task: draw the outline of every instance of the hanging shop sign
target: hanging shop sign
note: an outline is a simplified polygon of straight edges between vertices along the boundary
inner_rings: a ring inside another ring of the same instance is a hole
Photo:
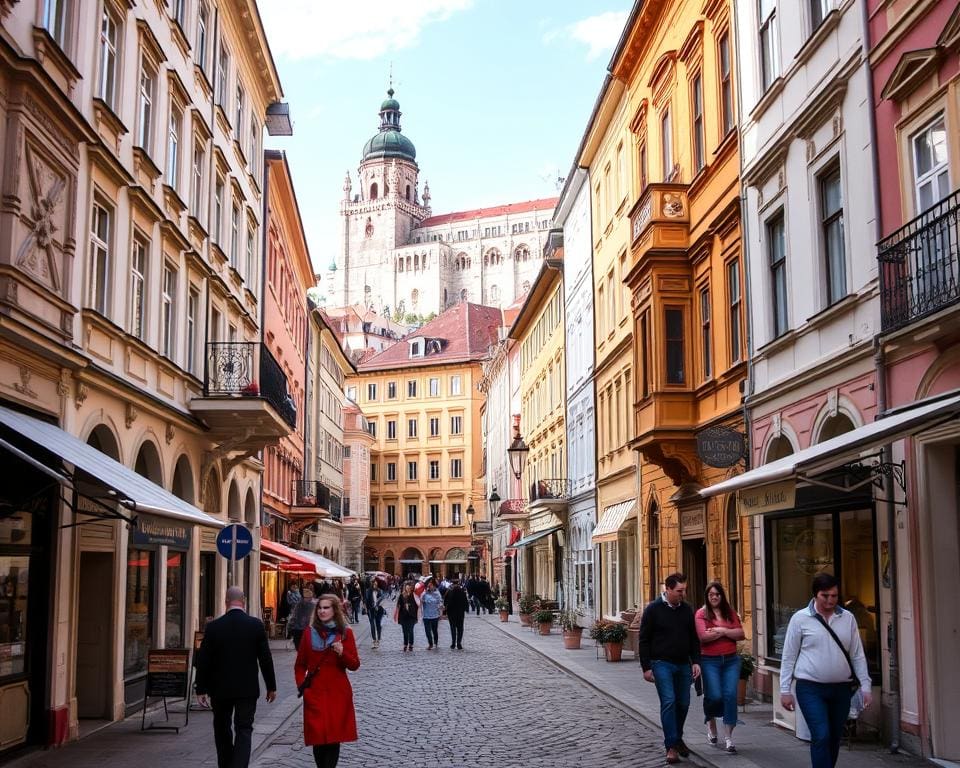
[[[737,499],[739,514],[743,516],[750,516],[757,515],[794,508],[796,499],[796,479],[790,479],[783,481],[764,485],[738,491]]]
[[[190,530],[188,526],[175,520],[138,515],[135,528],[131,532],[131,543],[137,546],[164,545],[182,549],[189,549],[189,540]]]
[[[736,464],[746,455],[746,443],[744,434],[728,427],[720,426],[715,426],[699,431],[696,436],[697,456],[707,465],[717,468],[726,468]]]

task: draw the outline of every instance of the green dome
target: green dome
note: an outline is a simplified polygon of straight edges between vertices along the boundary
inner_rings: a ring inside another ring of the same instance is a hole
[[[397,130],[387,130],[378,133],[365,143],[363,150],[363,160],[395,157],[415,161],[416,151],[412,142]]]
[[[400,106],[398,101],[392,98],[388,98],[382,102],[380,110],[382,111],[389,110],[399,110]]]

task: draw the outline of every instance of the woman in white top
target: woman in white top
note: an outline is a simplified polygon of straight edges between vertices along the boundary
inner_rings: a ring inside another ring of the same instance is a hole
[[[813,768],[833,768],[837,761],[843,728],[849,713],[851,697],[857,688],[861,690],[865,707],[869,706],[872,699],[870,675],[854,615],[839,606],[839,580],[831,574],[821,573],[814,578],[812,585],[813,598],[807,607],[794,613],[789,623],[782,653],[780,681],[782,706],[791,712],[798,704],[811,732],[810,751]],[[796,680],[796,702],[791,690],[791,683]]]

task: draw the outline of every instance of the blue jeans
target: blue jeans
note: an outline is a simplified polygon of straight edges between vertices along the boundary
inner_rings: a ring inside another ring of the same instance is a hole
[[[811,733],[810,749],[812,768],[834,768],[838,758],[843,728],[848,717],[852,695],[849,683],[820,683],[798,679],[796,685],[796,700]]]
[[[371,637],[373,641],[379,641],[382,633],[382,616],[376,606],[371,609],[368,605],[367,614],[371,630]]]
[[[668,749],[676,747],[683,737],[683,729],[689,706],[692,677],[692,669],[689,663],[678,664],[663,660],[652,660],[654,680],[660,703],[661,722],[664,735],[664,746]]]
[[[424,618],[423,621],[425,634],[429,645],[434,646],[438,645],[438,626],[439,618]]]
[[[404,645],[413,647],[414,642],[414,629],[417,623],[415,619],[413,620],[404,618],[400,620],[402,630]]]
[[[721,716],[725,725],[732,727],[737,724],[737,693],[741,663],[740,658],[736,653],[719,656],[701,655],[701,666],[703,681],[703,705],[705,722]]]

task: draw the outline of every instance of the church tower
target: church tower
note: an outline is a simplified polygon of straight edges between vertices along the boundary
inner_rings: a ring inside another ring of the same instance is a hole
[[[411,230],[431,214],[426,193],[422,205],[418,189],[419,172],[414,144],[401,131],[400,106],[391,87],[381,105],[379,131],[365,143],[355,186],[348,171],[343,187],[344,195],[340,207],[342,241],[333,277],[334,291],[333,301],[341,305],[360,304],[381,314],[395,309],[398,299],[393,255],[394,249],[408,244]]]

